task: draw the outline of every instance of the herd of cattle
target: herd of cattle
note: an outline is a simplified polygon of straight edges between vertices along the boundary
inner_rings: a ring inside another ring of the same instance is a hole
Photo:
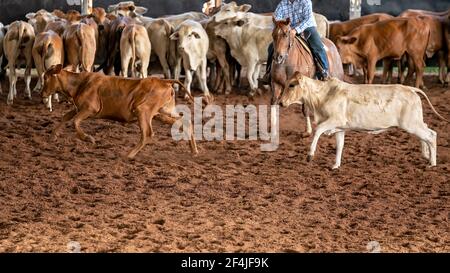
[[[74,71],[103,71],[108,75],[114,73],[122,76],[147,77],[150,60],[159,61],[165,77],[179,79],[182,67],[186,75],[185,85],[189,91],[194,74],[198,77],[200,87],[206,97],[210,96],[208,85],[215,91],[229,93],[240,72],[240,67],[245,67],[251,91],[257,91],[259,73],[263,64],[267,62],[267,49],[272,40],[273,25],[271,14],[257,14],[248,11],[252,6],[245,4],[240,6],[233,2],[203,12],[195,12],[152,18],[143,16],[148,8],[136,6],[132,0],[109,6],[107,12],[102,8],[94,8],[92,14],[84,16],[74,10],[64,13],[58,9],[51,12],[43,10],[25,15],[29,22],[17,21],[5,27],[1,26],[0,38],[3,46],[0,55],[4,52],[9,66],[10,92],[7,100],[10,105],[17,93],[15,67],[25,62],[26,95],[30,97],[30,71],[34,64],[40,76],[34,91],[42,89],[43,73],[54,64],[61,64]],[[383,75],[384,83],[392,79],[392,60],[397,60],[401,72],[404,65],[408,67],[407,80],[416,72],[416,87],[423,87],[424,56],[431,57],[436,53],[439,58],[439,76],[442,83],[449,80],[445,71],[450,62],[448,51],[450,47],[449,12],[434,12],[409,10],[396,17],[386,14],[373,14],[344,22],[328,22],[327,17],[314,13],[320,35],[328,38],[337,46],[343,63],[364,70],[365,84],[373,81],[377,61],[383,60],[385,67]],[[208,83],[208,64],[216,64],[212,70]],[[404,74],[399,72],[399,82],[405,82]]]
[[[180,88],[186,91],[186,98],[191,99],[191,87],[195,75],[207,103],[212,100],[210,89],[217,93],[230,93],[234,84],[240,84],[240,69],[245,68],[251,94],[258,90],[258,80],[262,66],[267,63],[269,43],[273,43],[274,21],[271,14],[258,14],[249,12],[251,5],[237,5],[234,1],[202,12],[192,12],[155,18],[145,17],[148,8],[137,6],[131,1],[111,5],[106,10],[96,6],[88,16],[72,10],[67,12],[41,10],[26,15],[28,22],[16,21],[6,26],[0,25],[0,57],[5,56],[9,70],[9,92],[6,103],[11,104],[17,95],[16,84],[17,79],[16,68],[25,65],[26,95],[31,99],[31,68],[36,67],[39,78],[34,91],[42,91],[47,107],[51,108],[52,99],[58,100],[58,91],[70,99],[78,108],[63,116],[63,123],[73,119],[78,136],[85,140],[94,141],[92,137],[83,132],[79,126],[80,122],[89,117],[107,118],[128,121],[134,117],[138,118],[142,133],[141,142],[130,152],[129,157],[134,157],[152,135],[151,118],[156,117],[170,124],[176,122],[173,112],[175,95],[171,90]],[[423,78],[425,59],[437,54],[439,61],[439,79],[443,85],[450,80],[450,11],[436,12],[409,10],[396,17],[386,14],[373,14],[344,22],[330,22],[323,15],[314,14],[320,34],[326,44],[335,45],[340,56],[339,66],[347,64],[363,71],[366,84],[373,82],[377,62],[382,60],[384,65],[383,82],[391,82],[394,60],[399,67],[398,80],[402,84],[415,75],[417,88],[424,88]],[[368,131],[379,130],[394,126],[402,127],[422,139],[424,155],[432,165],[436,165],[436,134],[423,123],[421,105],[417,93],[425,94],[418,89],[402,89],[397,86],[395,90],[407,97],[410,92],[417,97],[410,104],[392,109],[392,114],[397,116],[396,122],[409,121],[401,124],[384,122],[386,118],[377,119],[376,114],[362,128]],[[342,153],[344,129],[361,128],[361,124],[337,125],[324,118],[324,112],[316,112],[318,106],[311,104],[320,133],[314,139],[310,156],[314,154],[315,146],[321,133],[334,131]],[[284,87],[284,92],[271,101],[284,104],[299,102],[308,104],[304,97],[295,95]],[[166,79],[147,78],[149,69],[153,67],[152,62],[158,62]],[[378,87],[380,97],[386,96],[385,110],[391,107],[394,97],[391,92]],[[197,153],[196,145],[191,132],[191,151]],[[156,91],[151,96],[142,92],[142,88]],[[415,118],[404,118],[403,107]],[[183,69],[185,76],[184,84],[178,81]],[[106,92],[114,93],[116,100],[107,97]],[[302,78],[295,74],[294,80],[299,84]],[[348,111],[334,108],[330,113]],[[377,96],[377,92],[368,92],[366,96]],[[341,165],[339,154],[335,168]],[[111,78],[107,76],[115,74],[123,77]],[[309,82],[309,87],[322,84]],[[143,79],[130,81],[126,77]],[[320,118],[328,125],[321,126]],[[352,114],[344,113],[349,120]],[[328,85],[337,84],[333,79]],[[405,67],[409,73],[404,77]],[[346,93],[339,96],[351,96]]]

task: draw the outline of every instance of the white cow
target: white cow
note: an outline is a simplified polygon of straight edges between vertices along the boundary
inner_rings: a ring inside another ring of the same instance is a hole
[[[177,59],[175,71],[175,79],[178,80],[180,75],[181,67],[181,61],[183,61],[183,66],[186,76],[185,81],[185,85],[189,94],[191,91],[191,85],[193,77],[193,73],[195,72],[201,86],[202,91],[207,99],[211,98],[207,84],[207,55],[209,47],[209,40],[206,32],[200,23],[192,20],[186,20],[177,27],[174,33],[170,36],[171,40],[177,41],[177,45],[179,52],[177,55]]]
[[[318,123],[307,160],[311,161],[315,153],[319,137],[323,134],[336,134],[336,161],[333,169],[339,168],[341,164],[341,159],[344,143],[345,131],[350,130],[364,131],[375,134],[393,127],[398,127],[416,136],[421,140],[422,154],[429,162],[431,166],[436,166],[437,140],[437,133],[427,127],[423,120],[423,112],[421,100],[419,94],[423,95],[436,115],[445,120],[434,108],[425,93],[417,88],[400,85],[365,85],[349,84],[334,78],[325,82],[314,80],[297,73],[291,79],[280,99],[280,105],[287,106],[294,104],[305,104],[314,114],[315,123]]]
[[[123,30],[120,42],[120,48],[122,71],[122,76],[128,77],[128,69],[131,64],[131,73],[132,77],[136,77],[137,73],[136,64],[139,60],[141,64],[139,73],[141,78],[146,78],[148,73],[148,68],[150,60],[151,49],[151,45],[147,31],[145,27],[140,25],[135,24],[131,24],[126,26]]]
[[[109,5],[107,9],[107,12],[114,14],[112,15],[120,16],[118,15],[125,16],[131,16],[132,14],[133,13],[141,15],[146,13],[148,10],[147,8],[139,6],[136,6],[134,2],[132,1],[124,1],[118,3],[114,5]]]
[[[221,22],[232,18],[239,19],[245,19],[249,20],[253,24],[262,27],[273,27],[272,18],[271,16],[264,15],[248,12],[252,6],[248,4],[238,6],[235,1],[222,5],[220,9],[216,14],[211,17],[213,21],[217,22]]]
[[[44,31],[46,27],[49,23],[58,19],[60,18],[57,16],[43,9],[41,9],[35,13],[33,12],[27,14],[24,16],[28,19],[28,23],[32,25],[34,29],[36,35]]]
[[[218,12],[211,17],[214,21],[219,22],[232,18],[247,18],[253,21],[254,24],[260,26],[265,26],[269,27],[272,26],[272,13],[259,14],[248,12],[252,6],[248,4],[238,6],[234,1],[227,4],[223,4]],[[329,36],[329,21],[325,16],[318,13],[313,13],[317,26],[317,30],[320,36],[325,38]]]
[[[241,65],[247,69],[247,78],[250,85],[250,96],[254,95],[258,88],[258,80],[262,64],[267,63],[268,53],[267,49],[272,40],[272,25],[268,26],[261,26],[253,23],[252,19],[244,18],[233,18],[227,19],[216,24],[214,28],[214,31],[217,36],[224,38],[229,45],[231,50],[231,54]]]
[[[31,77],[31,69],[33,64],[32,53],[32,47],[34,42],[35,36],[33,27],[28,23],[21,21],[16,21],[9,25],[8,31],[4,37],[3,44],[5,55],[8,61],[9,75],[9,81],[10,85],[9,92],[7,99],[7,104],[10,105],[13,103],[13,99],[17,96],[16,83],[17,82],[16,67],[20,65],[24,60],[26,64],[25,76],[26,90],[26,94],[29,99],[31,99],[31,91],[30,87]]]
[[[152,47],[152,54],[156,55],[159,60],[161,65],[166,79],[170,79],[172,76],[168,60],[171,44],[170,36],[174,30],[172,26],[169,22],[164,19],[155,19],[145,24]]]

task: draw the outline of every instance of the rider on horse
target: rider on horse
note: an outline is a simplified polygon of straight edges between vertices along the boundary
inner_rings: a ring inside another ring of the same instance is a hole
[[[321,80],[327,80],[330,78],[329,73],[329,66],[324,46],[316,27],[317,27],[314,17],[311,0],[281,0],[274,13],[275,19],[280,20],[290,18],[291,26],[296,33],[297,37],[303,34],[304,38],[308,43],[314,56],[314,60],[317,68],[317,78]],[[262,81],[266,83],[270,83],[270,74],[274,52],[273,42],[268,47],[268,59],[266,73]]]

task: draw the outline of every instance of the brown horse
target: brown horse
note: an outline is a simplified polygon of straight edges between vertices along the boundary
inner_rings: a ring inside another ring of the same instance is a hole
[[[272,61],[271,76],[272,100],[273,105],[277,100],[285,86],[285,85],[295,72],[299,72],[307,77],[314,78],[316,74],[316,69],[312,55],[296,37],[295,32],[291,30],[289,17],[287,20],[277,21],[273,17],[274,26],[273,35],[274,57]],[[329,64],[329,72],[331,76],[343,80],[344,74],[342,63],[339,53],[335,45],[329,39],[322,38],[326,51]],[[306,118],[306,132],[309,136],[312,132],[312,129],[309,110],[303,105],[303,113]]]

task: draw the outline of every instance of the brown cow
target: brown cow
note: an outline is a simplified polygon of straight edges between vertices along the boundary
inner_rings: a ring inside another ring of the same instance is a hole
[[[62,38],[56,33],[50,30],[50,31],[40,33],[36,36],[32,51],[33,58],[38,72],[38,82],[35,87],[34,91],[40,91],[44,80],[44,72],[54,65],[60,64],[64,64],[64,50]],[[47,106],[52,112],[52,98],[48,99]],[[60,100],[56,94],[55,94],[56,101]]]
[[[120,42],[123,30],[126,26],[135,23],[135,20],[129,17],[125,17],[119,16],[108,25],[106,31],[104,35],[107,35],[107,44],[108,42],[107,50],[106,59],[99,68],[96,69],[97,72],[103,69],[103,72],[107,75],[111,75],[113,72],[113,67],[115,75],[119,75],[121,70],[120,57]]]
[[[334,43],[336,44],[337,40],[339,37],[348,35],[351,31],[360,26],[366,24],[370,24],[394,18],[395,17],[388,14],[382,13],[376,13],[368,15],[353,19],[343,22],[333,22],[329,24],[329,34],[328,38]],[[350,64],[354,66],[349,67],[349,74],[353,76],[353,69],[355,69],[354,64]],[[356,69],[360,69],[363,67],[356,67]]]
[[[69,26],[64,32],[63,37],[67,61],[66,65],[71,66],[74,71],[78,71],[79,67],[82,71],[86,71],[91,72],[94,64],[96,48],[96,35],[94,27],[84,23],[77,23]]]
[[[63,116],[62,122],[53,130],[53,135],[57,137],[58,131],[64,124],[73,119],[76,131],[80,139],[94,143],[94,138],[84,132],[80,127],[81,122],[89,118],[106,119],[127,122],[138,120],[141,131],[141,139],[135,148],[128,154],[128,158],[133,158],[148,142],[148,138],[153,136],[152,119],[155,117],[168,124],[182,121],[181,117],[175,113],[175,92],[173,86],[177,82],[173,80],[165,80],[152,77],[144,79],[126,79],[121,77],[101,75],[101,73],[83,72],[79,74],[62,70],[61,64],[53,67],[46,72],[42,97],[46,98],[56,92],[61,92],[71,99],[76,108]],[[189,120],[188,131],[192,153],[198,153],[192,129],[192,124]],[[188,97],[192,100],[192,96]]]
[[[65,30],[69,24],[67,20],[63,19],[59,19],[48,23],[44,31],[53,31],[59,35],[61,37],[62,37]]]
[[[62,11],[58,9],[56,9],[51,13],[55,16],[61,19],[65,19],[66,20],[70,23],[76,23],[80,21],[82,17],[80,13],[81,12],[79,12],[75,10],[70,10],[65,13]]]
[[[335,43],[339,37],[348,35],[351,31],[360,26],[364,24],[370,24],[394,18],[394,17],[388,14],[380,13],[376,13],[364,16],[354,19],[343,22],[336,22],[330,23],[329,35],[329,39]]]
[[[146,28],[144,26],[135,24],[131,24],[124,28],[120,42],[121,62],[121,66],[122,70],[121,75],[128,78],[128,69],[131,68],[131,77],[137,77],[137,72],[139,72],[139,78],[146,78],[148,73],[148,68],[150,60],[151,49],[151,45]],[[140,63],[139,69],[137,68],[137,64],[138,60]]]
[[[396,18],[372,24],[363,25],[353,30],[349,35],[338,38],[336,45],[337,45],[344,64],[354,64],[358,67],[364,67],[367,71],[365,79],[365,83],[372,83],[375,75],[376,61],[386,58],[400,59],[406,52],[412,60],[417,72],[416,87],[424,87],[423,78],[423,73],[425,64],[423,59],[427,46],[430,33],[429,26],[419,19],[409,18]]]
[[[445,77],[446,57],[448,53],[448,49],[447,49],[444,31],[445,25],[447,21],[447,16],[443,16],[438,13],[431,12],[422,10],[407,10],[399,15],[399,17],[406,18],[420,18],[429,26],[430,30],[430,37],[427,48],[426,53],[426,57],[431,58],[437,53],[438,54],[439,68],[439,80],[441,84],[445,84]],[[412,75],[412,71],[408,71],[408,75]]]

